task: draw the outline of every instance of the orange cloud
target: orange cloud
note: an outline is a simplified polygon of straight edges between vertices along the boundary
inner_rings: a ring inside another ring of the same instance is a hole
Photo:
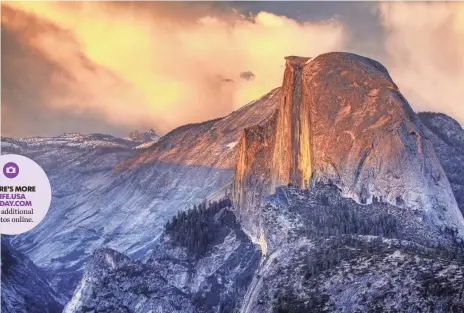
[[[327,21],[323,23],[298,23],[294,20],[265,12],[247,18],[237,13],[232,16],[204,16],[188,27],[173,20],[159,19],[142,11],[116,9],[111,3],[86,2],[78,3],[36,2],[14,2],[5,5],[15,10],[36,16],[38,20],[56,26],[60,32],[44,29],[37,29],[27,37],[28,43],[53,62],[64,69],[74,78],[72,83],[58,75],[50,88],[48,105],[80,112],[96,111],[109,122],[125,125],[151,124],[164,131],[185,123],[199,121],[224,115],[257,98],[282,83],[283,58],[287,55],[302,55],[313,56],[327,51],[340,50],[344,42],[344,27],[336,21]],[[2,24],[11,29],[26,30],[25,20],[2,14]],[[241,73],[249,71],[255,75],[253,80],[240,79]],[[64,86],[61,93],[56,86]]]
[[[464,3],[449,3],[440,2],[434,3],[403,3],[385,2],[380,5],[379,10],[382,24],[388,34],[385,45],[388,56],[388,67],[393,78],[398,84],[416,110],[426,110],[444,112],[456,118],[464,125],[464,98],[462,94],[462,86],[464,86]]]

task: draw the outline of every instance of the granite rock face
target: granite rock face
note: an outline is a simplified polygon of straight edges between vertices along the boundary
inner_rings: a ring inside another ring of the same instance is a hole
[[[114,250],[106,248],[102,248],[95,251],[93,258],[87,266],[84,276],[78,286],[71,301],[65,306],[64,313],[79,312],[135,312],[191,312],[185,295],[167,282],[163,277],[140,262],[131,260],[126,256]]]
[[[417,115],[426,127],[426,136],[431,139],[438,157],[447,175],[461,211],[464,215],[464,130],[458,122],[452,118],[442,113],[422,112]]]
[[[211,234],[212,240],[202,254],[194,254],[184,245],[172,238],[173,232],[163,234],[147,260],[132,260],[119,252],[106,248],[97,249],[86,268],[84,276],[70,301],[66,306],[64,313],[102,312],[135,312],[140,313],[163,312],[195,313],[230,312],[238,308],[259,263],[261,254],[236,223],[232,212],[226,209],[215,214],[211,219],[217,224]],[[185,219],[193,219],[192,215],[187,214]],[[206,224],[207,220],[201,221]]]
[[[241,138],[239,159],[234,182],[234,201],[239,208],[242,219],[259,220],[259,212],[253,211],[252,207],[259,203],[279,185],[291,184],[302,188],[319,183],[332,183],[342,190],[343,195],[363,204],[368,204],[378,199],[414,212],[419,220],[425,220],[441,228],[448,227],[456,229],[462,234],[464,222],[459,210],[447,177],[436,155],[432,143],[424,134],[424,127],[383,66],[376,61],[350,53],[327,53],[312,59],[296,57],[287,57],[280,107],[276,116],[268,122],[267,127],[256,127],[246,130]],[[259,222],[247,228],[252,237],[259,238]]]
[[[273,155],[272,164],[274,171],[274,187],[282,184],[282,182],[289,182],[302,187],[307,187],[311,176],[311,156],[310,137],[311,133],[310,124],[310,103],[304,99],[303,89],[305,88],[303,77],[303,72],[304,66],[311,58],[293,57],[286,57],[286,69],[284,74],[283,87],[284,92],[278,114],[275,132],[276,142]]]

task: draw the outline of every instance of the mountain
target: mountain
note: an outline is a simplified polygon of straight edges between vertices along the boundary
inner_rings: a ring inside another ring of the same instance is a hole
[[[132,141],[139,143],[140,144],[135,147],[135,149],[144,149],[150,147],[155,143],[161,138],[153,129],[150,129],[149,131],[141,133],[137,130],[134,131],[129,133],[129,136],[124,138],[124,139]]]
[[[25,256],[19,252],[14,250],[6,239],[2,237],[1,242],[1,273],[2,279],[1,284],[2,312],[7,313],[61,313],[63,309],[64,298],[60,297],[52,288],[45,273],[38,268]]]
[[[207,198],[221,198],[230,187],[234,174],[237,144],[244,128],[264,122],[280,103],[280,89],[274,89],[270,93],[223,118],[196,124],[185,125],[170,132],[148,149],[138,150],[132,149],[138,143],[105,135],[87,135],[70,134],[52,138],[2,138],[2,153],[13,153],[27,156],[42,166],[49,177],[52,189],[52,199],[51,206],[44,221],[31,231],[12,238],[12,245],[25,254],[36,264],[50,274],[53,286],[64,293],[69,299],[82,276],[86,263],[92,255],[94,250],[104,246],[114,249],[135,258],[145,257],[155,245],[163,230],[164,224],[179,211],[187,209]]]
[[[457,201],[461,211],[464,215],[464,167],[461,165],[464,164],[464,130],[459,123],[452,118],[442,113],[422,112],[417,115],[426,126],[427,135],[431,140],[434,146],[436,152],[450,182]]]
[[[130,141],[102,134],[83,135],[74,133],[53,137],[16,138],[2,138],[2,154],[10,153],[24,155],[37,162],[47,174],[52,187],[52,199],[51,206],[44,221],[31,231],[18,236],[3,236],[10,238],[12,246],[26,255],[39,267],[50,273],[52,285],[69,297],[80,277],[84,264],[82,259],[85,249],[86,234],[85,221],[98,214],[101,208],[87,205],[86,202],[98,188],[108,188],[106,182],[114,180],[112,171],[117,164],[130,157],[136,152],[132,149],[136,144]],[[102,245],[104,238],[98,238],[98,228],[96,223],[88,228],[88,237]]]
[[[134,131],[129,133],[128,137],[125,137],[124,139],[133,141],[138,142],[145,142],[157,140],[161,137],[152,129],[148,130],[150,131],[144,132],[140,132],[137,130]]]
[[[416,213],[417,222],[434,224],[437,228],[449,227],[457,230],[464,237],[464,218],[459,210],[448,179],[435,152],[431,140],[424,136],[424,127],[416,115],[391,79],[386,69],[376,61],[350,53],[327,53],[313,59],[298,57],[287,57],[282,90],[282,103],[277,112],[264,126],[259,125],[245,130],[239,144],[239,159],[234,180],[234,198],[245,228],[256,241],[261,240],[259,211],[253,209],[278,186],[290,184],[304,188],[319,182],[332,183],[342,190],[343,195],[364,204],[372,203],[375,198]]]
[[[463,307],[464,221],[453,193],[452,163],[458,159],[449,159],[450,167],[442,166],[447,152],[440,152],[439,132],[414,113],[383,66],[376,61],[349,53],[328,53],[315,58],[287,57],[283,86],[223,118],[182,126],[170,132],[146,149],[134,149],[134,141],[94,135],[75,143],[70,138],[26,139],[4,139],[3,153],[19,153],[30,157],[42,165],[50,178],[53,196],[51,208],[45,220],[32,231],[12,238],[12,244],[51,276],[51,289],[61,290],[69,300],[65,313],[90,312],[242,312],[376,312],[390,311],[427,312],[459,312]],[[454,129],[444,133],[450,138],[457,139]]]
[[[155,146],[118,165],[117,172],[126,173],[164,162],[187,165],[235,168],[233,176],[228,176],[220,190],[232,198],[233,206],[229,211],[238,217],[240,235],[230,240],[231,224],[216,226],[219,213],[195,209],[178,215],[166,224],[162,236],[147,251],[148,258],[131,261],[119,269],[108,268],[105,274],[94,274],[88,269],[71,301],[67,313],[81,312],[85,309],[101,311],[123,308],[129,312],[146,312],[163,309],[186,312],[355,312],[411,311],[456,312],[462,310],[464,246],[462,239],[463,221],[446,174],[441,165],[426,127],[412,110],[382,65],[373,60],[347,53],[330,53],[314,58],[288,57],[282,88],[274,91],[281,98],[280,105],[269,106],[268,115],[254,115],[255,121],[240,129],[225,126],[241,111],[223,119],[185,126],[165,135]],[[233,247],[242,246],[236,238],[245,238],[248,254],[238,250],[232,264],[228,256]],[[236,151],[218,153],[219,146],[232,146]],[[98,290],[84,300],[82,294],[89,294],[89,290]],[[176,308],[166,307],[166,303],[180,303]],[[260,264],[255,263],[256,253],[261,255]],[[257,107],[255,102],[243,110]],[[271,93],[266,99],[276,97]]]
[[[82,150],[87,149],[101,149],[105,148],[110,149],[121,149],[130,148],[135,146],[134,142],[104,134],[95,134],[85,135],[77,133],[66,133],[56,137],[42,137],[20,138],[12,138],[2,137],[2,148],[5,149],[11,153],[19,153],[24,150],[37,150],[44,149],[47,154],[50,150],[56,153],[56,150],[63,148],[73,148]]]
[[[122,164],[119,169],[136,168],[141,165],[153,163],[153,162],[178,163],[191,166],[204,166],[216,168],[226,168],[234,170],[236,163],[236,146],[244,129],[248,127],[265,123],[274,112],[280,103],[281,93],[280,88],[276,88],[257,100],[252,102],[238,110],[225,117],[200,123],[188,124],[175,129],[162,137],[160,141],[154,146]]]

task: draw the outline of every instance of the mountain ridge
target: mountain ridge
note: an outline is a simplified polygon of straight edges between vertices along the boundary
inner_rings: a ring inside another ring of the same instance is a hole
[[[146,149],[136,150],[133,142],[120,139],[126,145],[116,148],[108,148],[106,143],[102,145],[94,145],[92,141],[75,145],[72,138],[70,146],[61,138],[36,141],[9,139],[2,140],[2,153],[14,153],[23,155],[36,161],[48,175],[52,189],[52,202],[46,218],[34,230],[12,238],[12,244],[20,251],[26,254],[36,264],[52,275],[52,286],[61,290],[69,298],[82,276],[86,263],[98,247],[104,245],[135,258],[143,258],[155,245],[163,230],[165,222],[181,211],[212,197],[219,199],[230,190],[238,140],[243,128],[267,119],[278,105],[280,88],[276,88],[268,94],[226,117],[211,122],[192,125],[178,128],[165,135],[153,146]],[[44,253],[45,246],[48,252]]]
[[[351,208],[364,213],[367,220],[385,209],[403,214],[404,222],[419,233],[425,230],[431,244],[453,246],[463,225],[453,192],[460,181],[454,178],[449,182],[456,159],[445,156],[454,149],[449,138],[432,131],[416,115],[380,63],[354,54],[334,53],[311,58],[287,57],[283,85],[225,117],[176,128],[145,149],[134,150],[134,143],[123,139],[113,148],[113,139],[95,145],[94,137],[63,140],[6,140],[1,152],[22,154],[37,161],[49,175],[53,196],[52,204],[46,219],[33,231],[12,238],[13,245],[51,275],[53,288],[63,290],[66,297],[70,298],[76,286],[104,285],[103,291],[97,298],[87,297],[91,308],[100,305],[112,313],[119,304],[131,312],[142,300],[145,312],[155,308],[173,309],[172,303],[180,301],[180,312],[208,312],[206,308],[222,308],[211,287],[223,288],[224,276],[241,281],[242,274],[249,278],[250,271],[257,271],[246,293],[241,283],[232,289],[232,294],[247,298],[241,312],[260,312],[264,299],[274,296],[277,287],[270,284],[268,294],[262,294],[264,282],[282,282],[278,272],[292,269],[297,273],[299,248],[310,254],[322,242],[320,237],[302,236],[295,239],[291,234],[301,234],[302,225],[311,223],[306,214],[322,207],[330,213],[339,204],[349,212]],[[224,195],[232,198],[241,229],[213,245],[208,258],[193,261],[185,256],[165,232],[165,223],[178,213],[210,199],[221,199]],[[370,248],[369,236],[385,237],[391,230],[381,217],[375,230],[361,226],[361,233],[346,233]],[[113,268],[112,262],[99,262],[99,270],[86,276],[85,271],[92,263],[119,254],[125,266]],[[225,261],[223,252],[241,245],[247,249],[246,257],[237,253]],[[146,299],[146,284],[144,278],[153,279],[156,290],[148,290],[162,300]],[[159,258],[151,264],[144,262],[156,249],[169,257],[165,260]],[[199,291],[196,305],[178,287]],[[333,186],[334,190],[319,198],[318,184]],[[235,310],[239,303],[229,293],[221,293]],[[187,284],[183,279],[192,266],[198,271]],[[221,268],[220,275],[203,276],[208,268]],[[261,254],[261,266],[254,268],[255,253]],[[205,296],[197,289],[199,280],[204,284]],[[296,286],[308,295],[314,291]],[[148,278],[141,275],[143,268],[149,271]],[[161,275],[170,265],[175,270]],[[291,256],[288,262],[277,255]],[[288,304],[269,302],[284,308]],[[443,170],[441,162],[451,164]],[[362,249],[354,248],[363,257]],[[286,263],[283,268],[274,262]],[[128,291],[127,301],[121,298]],[[296,285],[304,282],[295,278]],[[255,242],[254,246],[244,232]]]

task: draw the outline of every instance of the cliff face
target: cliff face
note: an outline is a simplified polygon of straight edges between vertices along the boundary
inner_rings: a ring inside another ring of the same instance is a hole
[[[310,111],[309,102],[304,98],[302,77],[304,65],[311,58],[295,57],[287,57],[283,85],[283,94],[278,114],[276,129],[276,144],[274,150],[272,162],[274,170],[274,188],[286,182],[290,182],[296,186],[306,187],[311,175],[310,134],[310,122],[309,115]]]
[[[320,182],[334,184],[341,190],[343,195],[364,204],[379,200],[415,212],[418,219],[428,221],[437,226],[456,228],[462,232],[463,218],[459,211],[448,180],[429,139],[424,136],[423,126],[382,65],[376,61],[349,53],[327,53],[313,59],[294,57],[287,57],[280,107],[276,117],[268,122],[267,127],[252,128],[245,131],[240,143],[240,154],[234,182],[234,193],[236,205],[240,208],[239,214],[248,220],[259,221],[259,214],[253,207],[274,191],[277,186],[289,183],[301,187]],[[251,226],[247,229],[252,236],[260,238],[261,229]]]
[[[243,228],[253,238],[263,237],[259,235],[261,227],[260,217],[256,209],[260,204],[264,195],[268,195],[273,193],[273,187],[276,183],[276,172],[273,167],[273,152],[276,146],[275,129],[277,113],[264,125],[256,126],[245,129],[239,143],[237,163],[233,186],[233,197],[236,207],[240,209],[239,214]]]
[[[244,130],[239,144],[236,170],[233,187],[233,196],[237,205],[240,209],[240,216],[245,217],[241,223],[253,238],[262,238],[261,234],[263,230],[260,226],[260,219],[254,208],[260,205],[264,196],[272,194],[277,186],[290,183],[303,188],[307,187],[311,176],[310,131],[309,107],[307,101],[302,101],[302,69],[309,58],[291,56],[286,58],[286,68],[284,76],[280,106],[271,118],[264,124],[248,128]],[[261,240],[261,248],[265,250],[263,242]]]
[[[458,122],[445,114],[440,113],[422,112],[417,115],[426,126],[425,134],[432,142],[437,155],[449,180],[459,206],[462,213],[464,214],[464,134],[464,130]]]

